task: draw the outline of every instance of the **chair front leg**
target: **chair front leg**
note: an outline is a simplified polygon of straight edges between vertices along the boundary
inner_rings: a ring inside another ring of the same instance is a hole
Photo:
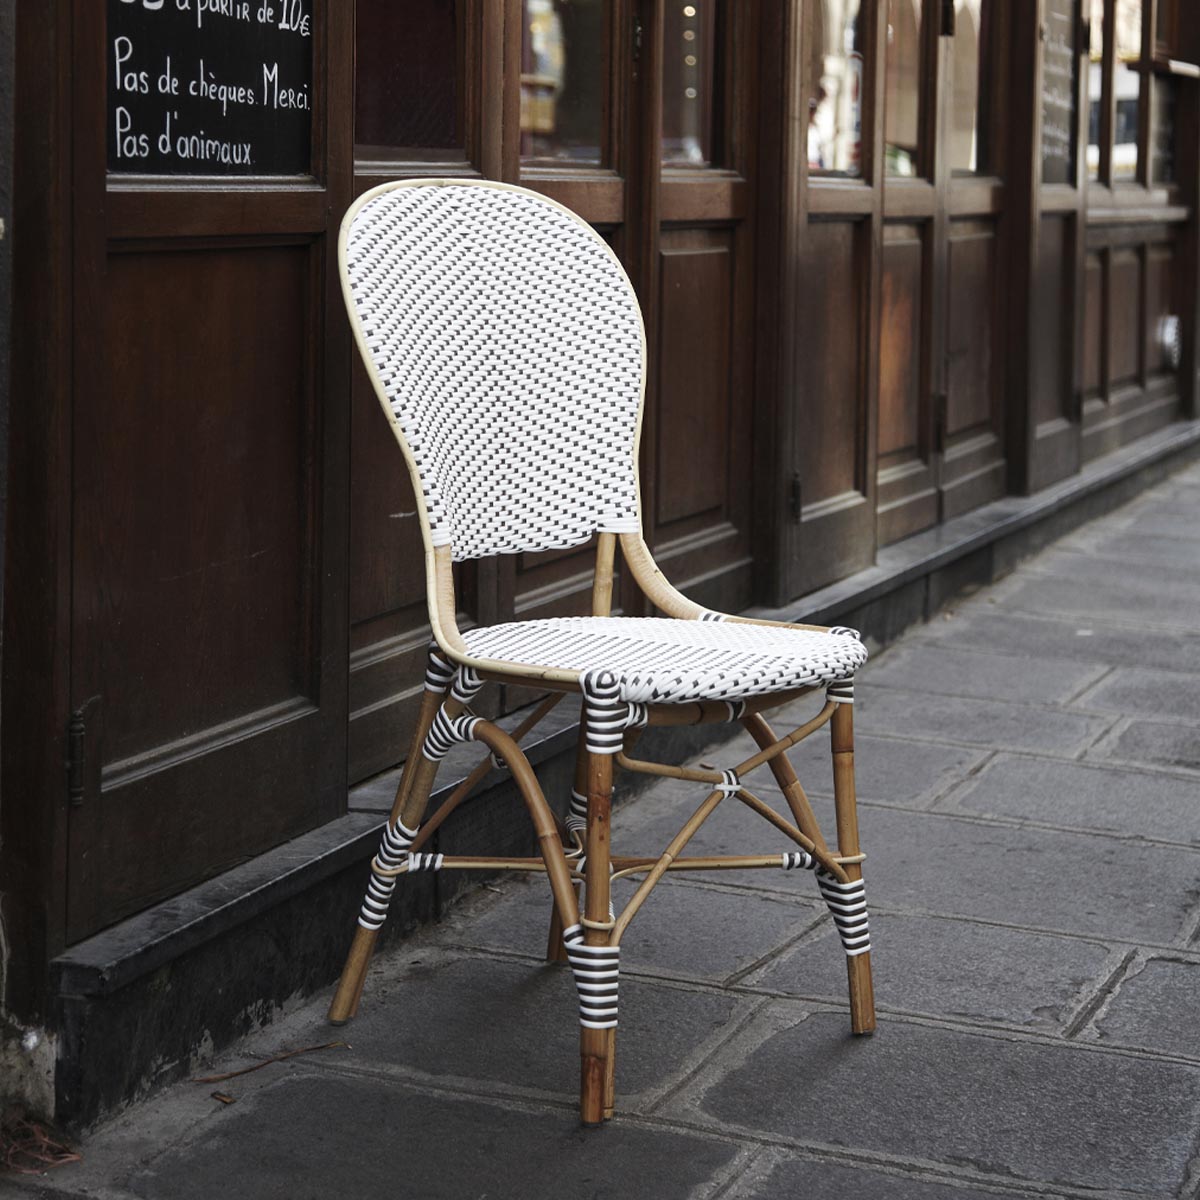
[[[380,875],[378,867],[397,867],[405,857],[424,816],[442,755],[429,753],[427,740],[440,713],[457,718],[466,703],[461,695],[445,696],[455,672],[434,648],[429,655],[425,688],[413,738],[388,821],[383,830],[352,944],[327,1015],[329,1023],[340,1026],[353,1018],[359,1006],[369,963],[387,915],[397,876]]]
[[[596,1126],[612,1114],[611,1082],[615,1042],[617,975],[617,949],[610,946],[610,926],[611,872],[610,827],[613,761],[610,754],[588,753],[588,804],[585,875],[586,883],[582,945],[568,943],[566,949],[576,974],[581,1000],[581,1119],[585,1125]]]
[[[860,853],[854,768],[853,703],[839,703],[831,721],[831,736],[836,818],[839,856],[854,857]],[[847,952],[847,964],[852,1031],[856,1034],[869,1034],[875,1030],[876,1021],[869,949],[861,952]],[[861,867],[857,862],[845,864],[845,872],[850,883],[858,883],[862,878]]]

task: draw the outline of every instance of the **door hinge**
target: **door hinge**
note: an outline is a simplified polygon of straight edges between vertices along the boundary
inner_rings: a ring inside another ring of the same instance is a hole
[[[954,36],[956,29],[956,0],[942,0],[941,9],[941,36]]]
[[[67,776],[68,800],[71,807],[77,807],[83,804],[85,789],[86,705],[74,711],[71,715],[68,726],[67,743]]]
[[[87,748],[89,733],[88,722],[98,708],[100,696],[93,696],[84,704],[72,712],[68,722],[66,771],[67,777],[68,803],[72,808],[83,805],[88,788]]]
[[[793,523],[799,523],[802,515],[802,483],[799,473],[792,473],[789,489],[789,512]]]
[[[947,437],[948,417],[948,397],[946,393],[938,393],[933,396],[934,414],[934,452],[940,456],[945,454]]]

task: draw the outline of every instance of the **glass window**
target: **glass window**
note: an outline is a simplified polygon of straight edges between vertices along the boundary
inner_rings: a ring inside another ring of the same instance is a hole
[[[805,6],[805,44],[810,47],[808,118],[808,160],[810,173],[857,177],[862,174],[863,53],[865,34],[861,0],[818,0]]]
[[[1152,118],[1153,132],[1152,163],[1152,182],[1158,184],[1175,183],[1175,143],[1176,81],[1172,79],[1155,79],[1152,84]]]
[[[993,6],[985,0],[955,0],[955,32],[951,65],[952,94],[949,121],[949,166],[955,174],[984,173],[991,168],[988,138],[990,126],[991,82],[991,27],[994,22]]]
[[[1047,0],[1045,15],[1046,34],[1043,45],[1042,94],[1042,180],[1048,184],[1074,183],[1075,175],[1076,145],[1075,134],[1077,62],[1075,50],[1074,0]]]
[[[662,111],[662,159],[665,166],[709,166],[715,159],[718,0],[695,0],[687,4],[679,0],[667,0],[664,21],[664,57]]]
[[[1141,0],[1117,0],[1115,15],[1114,79],[1115,105],[1112,157],[1112,178],[1114,182],[1134,180],[1137,176],[1138,158],[1138,136],[1141,94],[1141,73],[1142,11]]]
[[[887,50],[885,92],[885,169],[888,175],[915,176],[919,171],[921,91],[922,0],[887,0]]]
[[[355,139],[359,157],[440,159],[461,157],[463,142],[458,99],[458,17],[456,0],[408,0],[401,6],[390,0],[357,0],[355,11]]]
[[[1087,0],[1090,25],[1090,37],[1088,75],[1088,131],[1087,170],[1089,179],[1098,181],[1100,174],[1100,146],[1102,126],[1103,80],[1104,0]]]
[[[605,0],[524,0],[521,87],[521,153],[523,160],[599,165],[602,159],[602,116],[604,97],[604,36],[606,12]]]

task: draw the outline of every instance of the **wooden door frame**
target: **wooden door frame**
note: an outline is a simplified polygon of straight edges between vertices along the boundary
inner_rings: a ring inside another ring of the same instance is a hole
[[[71,229],[71,0],[19,0],[16,36],[16,101],[23,115],[14,138],[14,221],[21,229],[13,247],[13,286],[23,299],[13,313],[12,396],[30,399],[12,406],[10,439],[23,450],[10,462],[10,519],[6,549],[7,594],[3,670],[4,755],[0,761],[0,876],[5,880],[4,929],[12,951],[4,1000],[9,1011],[30,1022],[48,1018],[46,963],[64,944],[66,888],[53,883],[65,879],[67,806],[65,773],[70,647],[70,437],[72,273]]]

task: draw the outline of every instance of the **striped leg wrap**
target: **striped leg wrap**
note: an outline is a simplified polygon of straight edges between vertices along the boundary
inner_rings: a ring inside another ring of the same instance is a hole
[[[591,1029],[615,1028],[617,1023],[619,963],[619,946],[586,946],[582,925],[576,924],[563,931],[563,941],[579,995],[581,1026]]]
[[[469,705],[482,686],[482,681],[478,675],[472,668],[464,666],[459,668],[455,674],[451,693],[453,697],[465,705]]]
[[[584,672],[581,678],[587,727],[587,750],[594,754],[616,755],[622,749],[624,732],[630,728],[648,724],[648,707],[643,703],[622,701],[617,677],[607,669]]]
[[[781,866],[783,870],[802,869],[814,870],[817,884],[830,911],[847,956],[854,957],[870,951],[868,916],[865,898],[865,887],[862,880],[841,882],[819,865],[816,859],[805,851],[794,851],[781,854]]]
[[[454,718],[448,717],[443,707],[438,709],[422,747],[422,756],[431,761],[440,762],[455,744],[472,740],[474,736],[474,729],[481,719],[466,713]]]
[[[739,720],[744,716],[746,708],[745,701],[741,700],[731,701],[724,701],[729,714],[729,721],[735,721]]]
[[[782,861],[781,865],[783,870],[803,869],[810,870],[815,867],[816,861],[811,855],[804,851],[796,851],[792,852],[784,852],[781,857]]]
[[[568,812],[565,823],[568,832],[585,832],[587,824],[587,799],[576,790],[572,790]]]
[[[826,687],[826,696],[828,701],[832,701],[842,704],[854,704],[854,685],[853,676],[846,679],[832,682]]]
[[[441,653],[437,644],[433,643],[429,648],[425,681],[426,690],[439,694],[445,694],[455,674],[455,669]]]
[[[847,956],[854,957],[868,952],[870,948],[867,910],[863,880],[842,883],[826,872],[819,869],[815,873],[818,886],[830,910]]]
[[[396,881],[395,876],[382,876],[378,871],[396,869],[405,862],[409,847],[416,836],[417,831],[408,829],[398,818],[395,824],[385,825],[378,854],[372,864],[372,872],[358,922],[360,926],[369,930],[379,930],[385,921]]]
[[[440,853],[410,853],[407,857],[407,868],[409,873],[424,870],[436,871],[442,869],[444,856]]]

